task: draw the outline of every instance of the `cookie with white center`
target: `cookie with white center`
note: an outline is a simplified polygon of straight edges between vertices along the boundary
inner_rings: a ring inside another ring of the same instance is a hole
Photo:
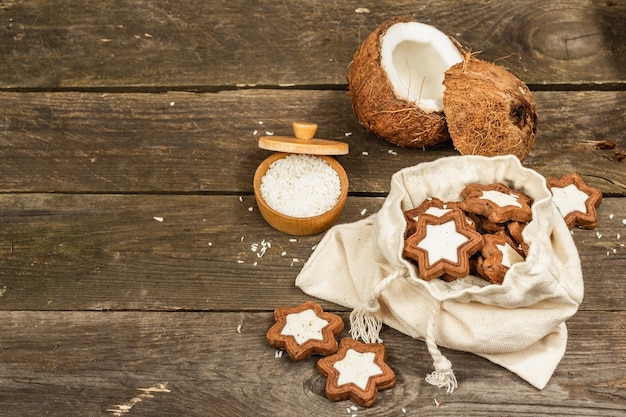
[[[512,189],[503,184],[499,183],[485,185],[476,183],[467,185],[460,194],[464,200],[458,204],[464,210],[468,212],[487,217],[488,220],[494,223],[504,223],[509,221],[528,222],[532,219],[531,205],[533,200],[528,196],[522,193]]]
[[[437,198],[428,198],[415,208],[404,211],[405,220],[407,224],[405,232],[405,239],[415,232],[417,220],[420,214],[427,214],[439,217],[455,209],[459,209],[457,202],[445,202]],[[473,226],[474,221],[467,216],[466,221]]]
[[[495,234],[487,234],[483,236],[484,245],[481,249],[482,258],[478,258],[477,269],[481,276],[493,284],[500,284],[503,282],[506,272],[516,263],[524,261],[524,253],[516,246],[518,246],[505,232],[499,232]]]
[[[274,311],[275,322],[267,332],[266,337],[270,345],[285,350],[293,361],[300,361],[308,358],[314,354],[328,355],[337,351],[338,345],[336,337],[343,329],[344,325],[342,318],[334,314],[325,312],[316,302],[307,302],[295,308],[286,307],[279,308]]]
[[[326,377],[325,394],[330,401],[339,401],[347,399],[360,406],[369,407],[375,403],[378,391],[386,390],[396,385],[396,375],[386,362],[386,351],[383,345],[379,343],[362,343],[350,338],[343,338],[340,343],[338,351],[334,354],[321,359],[317,363],[317,369],[319,373]]]
[[[598,189],[587,185],[577,173],[569,173],[560,179],[550,178],[547,179],[547,185],[553,196],[552,200],[559,210],[569,228],[578,227],[588,229],[594,229],[597,225],[597,213],[596,209],[600,204],[602,200],[602,192]]]
[[[406,239],[404,249],[404,256],[417,262],[420,277],[428,281],[444,275],[460,278],[467,276],[470,270],[469,257],[480,249],[482,245],[482,236],[466,220],[466,216],[459,210],[453,210],[439,217],[425,214],[418,216],[415,233]]]

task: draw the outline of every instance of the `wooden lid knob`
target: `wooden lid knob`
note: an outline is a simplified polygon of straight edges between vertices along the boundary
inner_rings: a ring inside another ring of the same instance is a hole
[[[318,125],[314,123],[302,122],[293,122],[292,126],[294,131],[295,137],[299,139],[312,139],[317,131]]]

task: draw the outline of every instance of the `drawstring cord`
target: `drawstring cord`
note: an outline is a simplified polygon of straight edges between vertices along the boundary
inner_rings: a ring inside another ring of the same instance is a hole
[[[349,318],[351,327],[349,333],[352,338],[361,340],[365,343],[382,343],[380,336],[382,328],[382,321],[377,314],[380,310],[380,304],[378,300],[381,295],[395,279],[405,276],[407,270],[402,268],[390,274],[377,284],[367,302],[356,308],[352,311]],[[441,307],[441,303],[436,301],[428,319],[425,338],[426,346],[433,360],[434,371],[426,376],[425,381],[439,388],[446,388],[448,394],[452,393],[458,386],[457,380],[452,369],[452,364],[441,352],[435,342],[435,326]]]
[[[382,343],[382,340],[379,336],[382,329],[382,321],[376,314],[380,309],[380,305],[378,299],[381,295],[395,279],[405,275],[406,269],[400,268],[387,276],[376,285],[372,294],[366,303],[354,309],[349,316],[351,327],[349,332],[351,337],[355,339],[361,339],[365,343]]]
[[[427,326],[425,340],[428,350],[433,360],[435,370],[425,378],[426,382],[439,388],[446,388],[448,394],[452,393],[458,386],[456,378],[452,369],[452,364],[441,352],[435,342],[434,330],[437,319],[441,307],[441,303],[437,301],[434,305],[433,311],[431,313]]]

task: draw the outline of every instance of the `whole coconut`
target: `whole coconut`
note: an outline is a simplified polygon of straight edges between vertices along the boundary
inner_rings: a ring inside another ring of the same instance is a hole
[[[348,76],[349,90],[355,114],[365,128],[388,141],[403,147],[430,147],[446,141],[449,137],[443,110],[444,73],[453,65],[464,60],[458,44],[450,38],[432,26],[406,19],[394,18],[383,23],[364,40],[357,50],[351,63]]]
[[[472,154],[488,156],[512,154],[524,161],[535,143],[537,121],[536,106],[531,92],[524,83],[502,67],[478,59],[467,53],[463,61],[451,67],[445,74],[444,109],[450,135],[454,145],[461,154]]]

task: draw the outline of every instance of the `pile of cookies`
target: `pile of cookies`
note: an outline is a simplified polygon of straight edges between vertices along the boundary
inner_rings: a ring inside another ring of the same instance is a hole
[[[396,375],[386,362],[386,352],[382,343],[362,343],[348,337],[344,338],[338,343],[336,337],[342,330],[344,326],[342,318],[332,313],[324,312],[318,304],[313,302],[307,302],[297,307],[281,307],[274,311],[275,322],[267,332],[266,337],[270,345],[285,350],[293,361],[302,361],[316,354],[325,356],[317,361],[317,372],[326,377],[325,394],[330,401],[337,401],[348,399],[358,405],[369,407],[375,403],[377,392],[391,388],[396,385]]]
[[[404,212],[407,224],[405,236],[404,257],[417,265],[420,277],[425,280],[439,278],[449,281],[464,277],[471,273],[482,277],[491,283],[502,283],[506,272],[513,264],[524,260],[528,249],[521,232],[532,217],[531,207],[532,199],[526,195],[499,183],[489,185],[469,184],[461,192],[462,202],[444,202],[436,198],[427,199],[417,207]]]
[[[531,207],[533,202],[530,197],[501,183],[485,184],[468,184],[461,192],[462,201],[444,202],[436,198],[430,198],[422,202],[418,207],[405,211],[406,226],[403,256],[417,266],[421,278],[428,281],[437,278],[450,281],[472,274],[483,278],[493,284],[501,284],[507,271],[516,263],[524,261],[528,253],[528,245],[524,240],[522,232],[532,217]],[[547,184],[553,195],[553,199],[570,229],[574,227],[595,228],[597,218],[595,208],[599,205],[602,195],[600,190],[587,186],[577,174],[571,173],[560,179],[548,179]]]

